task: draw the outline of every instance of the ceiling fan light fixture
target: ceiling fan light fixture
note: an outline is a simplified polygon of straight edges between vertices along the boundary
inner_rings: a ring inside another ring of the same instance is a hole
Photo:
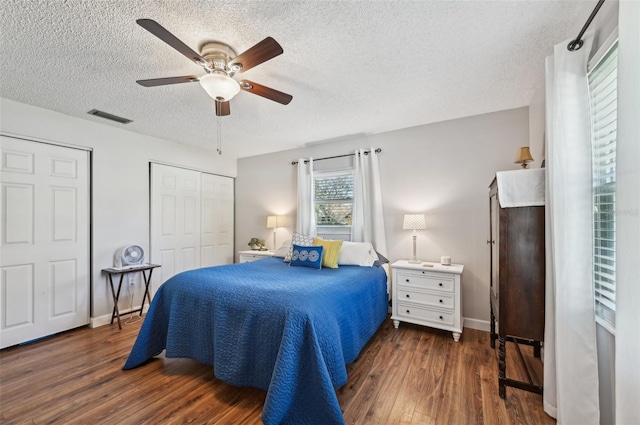
[[[209,96],[218,101],[228,101],[240,92],[240,87],[237,81],[222,73],[211,73],[200,77],[199,82]]]
[[[292,96],[274,89],[247,80],[237,81],[232,78],[237,72],[244,72],[276,57],[284,52],[282,46],[270,36],[238,55],[233,48],[226,44],[218,41],[207,41],[200,48],[200,53],[197,53],[156,21],[149,19],[139,19],[135,22],[146,30],[193,62],[205,68],[206,74],[199,78],[193,75],[137,80],[138,84],[145,87],[152,87],[186,83],[198,81],[210,97],[215,100],[216,116],[226,116],[230,114],[229,102],[241,89],[283,105],[287,105],[292,101]]]

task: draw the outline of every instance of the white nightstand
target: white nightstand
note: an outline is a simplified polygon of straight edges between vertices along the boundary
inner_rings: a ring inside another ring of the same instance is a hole
[[[272,257],[275,253],[272,251],[266,251],[249,250],[243,251],[238,252],[239,258],[239,263],[243,263],[258,260],[263,258]]]
[[[457,264],[446,266],[436,263],[423,262],[418,264],[411,264],[406,260],[401,260],[391,264],[392,274],[392,317],[394,327],[398,328],[400,321],[452,331],[454,341],[459,341],[463,328],[461,306],[461,294],[460,279],[464,266]]]

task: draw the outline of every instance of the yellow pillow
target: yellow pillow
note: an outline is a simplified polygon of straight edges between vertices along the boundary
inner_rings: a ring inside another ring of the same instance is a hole
[[[321,238],[316,237],[314,244],[317,246],[323,246],[323,251],[322,266],[325,267],[334,269],[338,268],[338,260],[343,240],[325,240]]]

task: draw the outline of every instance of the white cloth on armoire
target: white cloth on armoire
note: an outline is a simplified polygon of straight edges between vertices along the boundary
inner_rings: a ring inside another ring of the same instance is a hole
[[[496,176],[498,188],[500,207],[505,208],[532,206],[545,206],[545,169],[527,169],[504,171],[497,172]]]

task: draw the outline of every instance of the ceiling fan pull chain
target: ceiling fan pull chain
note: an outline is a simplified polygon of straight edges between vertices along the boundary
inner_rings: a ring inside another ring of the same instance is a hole
[[[217,149],[216,149],[219,155],[222,155],[221,142],[222,144],[221,137],[221,124],[222,122],[220,117],[218,115],[217,120]]]

